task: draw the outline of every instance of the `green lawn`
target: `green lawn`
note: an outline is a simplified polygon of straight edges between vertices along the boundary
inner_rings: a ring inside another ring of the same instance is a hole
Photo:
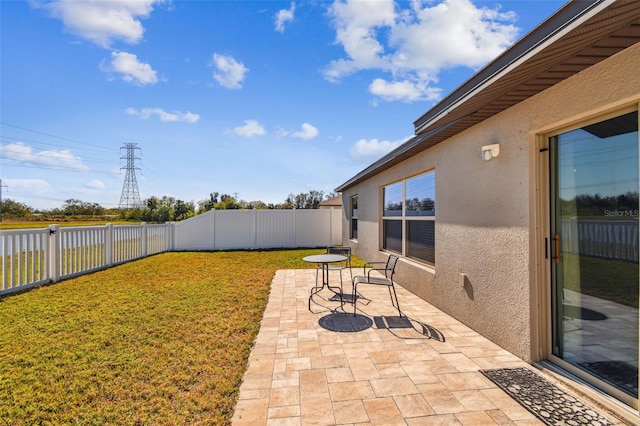
[[[269,286],[276,269],[310,268],[300,259],[304,256],[323,252],[313,249],[304,250],[165,253],[20,294],[0,299],[0,424],[17,425],[47,424],[216,425],[229,424],[246,364],[268,298]]]
[[[632,307],[638,308],[638,296],[639,274],[638,263],[632,262],[624,262],[585,256],[579,256],[571,254],[564,254],[563,262],[566,273],[564,287],[571,290]]]

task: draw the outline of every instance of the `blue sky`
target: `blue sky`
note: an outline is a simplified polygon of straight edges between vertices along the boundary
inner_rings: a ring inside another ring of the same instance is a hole
[[[443,0],[400,2],[388,0],[328,1],[238,1],[75,0],[69,1],[0,1],[0,174],[3,197],[42,209],[61,207],[68,198],[117,208],[125,178],[124,144],[137,143],[136,177],[141,198],[168,196],[197,203],[212,192],[227,193],[246,201],[283,202],[288,195],[318,190],[326,194],[414,134],[413,121],[525,34],[545,20],[567,2],[546,0],[498,1]]]

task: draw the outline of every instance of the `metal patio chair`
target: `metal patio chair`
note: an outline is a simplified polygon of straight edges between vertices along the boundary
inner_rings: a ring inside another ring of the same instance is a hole
[[[326,250],[326,254],[333,254],[345,256],[347,259],[343,262],[338,263],[334,264],[329,264],[327,267],[328,273],[331,271],[340,271],[340,285],[341,293],[343,293],[343,288],[342,283],[343,279],[342,274],[344,270],[348,269],[350,276],[351,280],[353,280],[353,275],[351,265],[351,247],[341,246],[328,246]],[[316,286],[318,281],[318,274],[321,267],[320,265],[316,270]]]
[[[387,286],[390,294],[392,305],[397,309],[401,318],[403,316],[399,306],[398,300],[394,285],[393,278],[398,257],[394,255],[390,255],[386,262],[366,262],[363,269],[363,275],[358,275],[352,279],[354,296],[353,300],[354,310],[354,316],[356,316],[357,290],[357,286],[362,284]],[[385,265],[382,267],[376,267],[376,265]],[[384,275],[380,277],[377,273]]]

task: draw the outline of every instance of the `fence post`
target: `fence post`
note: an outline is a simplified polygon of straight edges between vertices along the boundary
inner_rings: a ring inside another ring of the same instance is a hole
[[[295,206],[292,210],[293,221],[292,219],[292,221],[294,230],[293,228],[294,236],[293,234],[294,240],[294,247],[297,248],[298,248],[297,228],[297,222],[296,220],[297,216]]]
[[[216,250],[217,248],[216,240],[217,236],[216,229],[216,209],[214,208],[213,207],[211,215],[213,224],[212,229],[213,227],[213,250]]]
[[[114,247],[113,230],[113,224],[109,223],[105,225],[105,263],[107,267],[113,266]]]
[[[60,228],[58,224],[49,225],[49,260],[48,258],[49,276],[51,282],[58,282],[60,275],[60,267],[62,256],[62,252],[59,241],[60,241]]]
[[[167,221],[165,224],[167,229],[166,230],[166,235],[167,235],[165,247],[165,251],[174,251],[174,240],[175,226],[175,222],[171,222]]]
[[[141,257],[146,257],[147,255],[148,250],[147,245],[147,236],[148,232],[147,223],[142,221],[141,226]]]
[[[334,208],[332,207],[330,207],[329,212],[329,245],[335,245],[333,239],[333,212]]]
[[[254,247],[252,248],[257,249],[258,247],[258,231],[259,233],[258,225],[258,221],[257,212],[258,210],[254,208],[253,210],[254,214],[254,244],[253,242]]]
[[[0,235],[0,245],[2,248],[2,283],[0,286],[0,290],[6,290],[11,283],[8,278],[9,274],[8,269],[8,258],[10,257],[8,241],[9,239],[7,235]],[[43,252],[44,251],[45,247],[42,247]]]

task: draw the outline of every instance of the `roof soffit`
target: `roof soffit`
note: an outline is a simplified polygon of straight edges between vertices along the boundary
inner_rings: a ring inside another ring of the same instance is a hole
[[[640,41],[640,2],[633,0],[616,2],[539,51],[483,88],[468,96],[465,101],[456,106],[458,98],[454,96],[459,89],[438,105],[414,122],[417,134],[440,126],[444,123],[475,113],[489,117],[525,99],[538,93]],[[456,95],[462,98],[465,91]],[[466,84],[472,86],[473,78]],[[445,106],[450,104],[448,112]],[[507,51],[503,56],[509,56]]]

